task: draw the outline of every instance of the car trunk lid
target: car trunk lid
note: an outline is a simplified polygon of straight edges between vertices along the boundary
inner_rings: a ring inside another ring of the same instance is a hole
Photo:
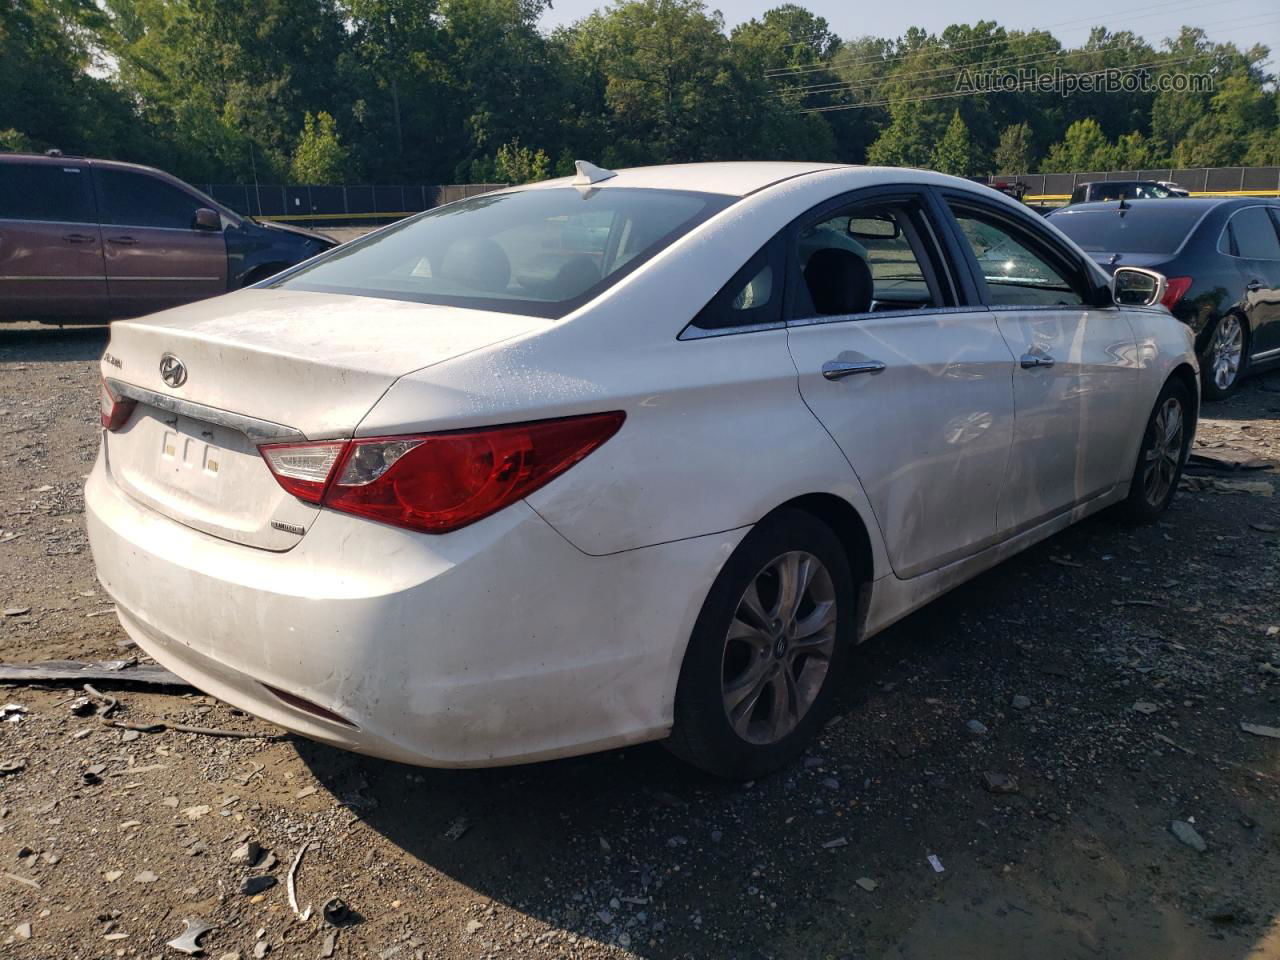
[[[260,443],[349,437],[365,414],[400,376],[526,332],[548,322],[534,318],[373,298],[266,289],[250,290],[114,325],[101,370],[113,391],[137,403],[123,428],[105,433],[105,451],[112,478],[132,497],[167,517],[220,538],[270,550],[287,550],[301,539],[319,510],[283,491],[257,450]]]

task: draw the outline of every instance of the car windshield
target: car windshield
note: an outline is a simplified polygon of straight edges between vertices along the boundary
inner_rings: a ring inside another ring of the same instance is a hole
[[[437,208],[347,245],[283,278],[278,287],[406,300],[560,318],[595,296],[715,213],[732,204],[734,196],[654,189],[565,187],[524,190],[480,196]]]
[[[1112,253],[1169,254],[1177,250],[1206,211],[1197,204],[1176,200],[1166,204],[1135,206],[1124,212],[1115,207],[1076,210],[1064,209],[1051,215],[1050,221],[1088,253]]]

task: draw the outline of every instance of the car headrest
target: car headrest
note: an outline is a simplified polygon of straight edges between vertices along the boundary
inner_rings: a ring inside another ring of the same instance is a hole
[[[850,251],[836,248],[824,248],[813,252],[804,269],[804,276],[817,313],[825,315],[836,315],[868,312],[873,298],[873,280],[869,267],[863,259]]]
[[[502,247],[491,238],[466,238],[449,245],[438,273],[441,278],[455,281],[482,292],[501,294],[507,290],[511,273],[510,262]]]

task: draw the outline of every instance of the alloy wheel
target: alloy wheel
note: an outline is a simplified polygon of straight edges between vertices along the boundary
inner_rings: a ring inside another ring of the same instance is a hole
[[[761,745],[776,743],[791,733],[814,703],[825,682],[836,645],[837,603],[831,574],[818,558],[804,551],[791,551],[774,558],[751,580],[740,599],[726,636],[722,661],[722,698],[726,716],[734,732],[746,742]]]
[[[1144,492],[1149,504],[1158,507],[1163,503],[1176,477],[1183,446],[1184,420],[1182,405],[1177,397],[1170,397],[1159,407],[1150,429],[1150,439],[1145,453],[1143,478]]]
[[[1237,317],[1229,314],[1221,318],[1216,328],[1209,352],[1214,383],[1219,390],[1226,390],[1233,384],[1238,374],[1243,354],[1243,329]]]

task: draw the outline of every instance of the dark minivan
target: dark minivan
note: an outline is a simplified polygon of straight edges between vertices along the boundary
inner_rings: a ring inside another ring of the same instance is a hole
[[[32,319],[59,323],[94,322],[141,315],[247,286],[336,245],[330,237],[300,228],[259,222],[238,215],[182,181],[151,167],[58,155],[0,154],[0,320]]]
[[[1166,199],[1186,195],[1184,191],[1173,189],[1158,181],[1145,180],[1115,181],[1096,181],[1077,185],[1070,196],[1069,204],[1127,199]]]
[[[1181,198],[1162,203],[1095,203],[1070,206],[1051,213],[1049,220],[1110,272],[1120,265],[1152,268],[1169,278],[1164,304],[1195,331],[1205,399],[1221,399],[1233,393],[1243,375],[1280,363],[1280,201],[1260,198]]]

